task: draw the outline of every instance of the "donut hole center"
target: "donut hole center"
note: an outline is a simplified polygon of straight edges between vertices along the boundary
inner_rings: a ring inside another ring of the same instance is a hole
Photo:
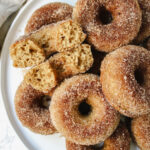
[[[38,99],[38,103],[40,104],[38,104],[40,108],[47,109],[48,109],[50,105],[51,97],[47,95],[43,95],[43,97],[42,95],[39,101]]]
[[[100,21],[101,24],[104,25],[110,24],[113,20],[113,18],[111,12],[106,9],[106,7],[102,6],[100,7],[98,12],[99,12],[97,16],[97,20]]]
[[[144,69],[138,68],[137,68],[134,73],[135,78],[138,84],[141,86],[144,84],[144,71],[145,73]]]
[[[86,100],[85,100],[81,102],[78,107],[78,110],[81,116],[85,116],[83,117],[89,116],[92,111],[92,106],[88,104]]]

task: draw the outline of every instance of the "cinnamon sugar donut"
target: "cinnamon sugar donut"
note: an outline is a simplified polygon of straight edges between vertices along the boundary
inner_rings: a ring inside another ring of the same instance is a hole
[[[28,85],[23,81],[19,87],[16,93],[15,98],[15,108],[18,118],[24,126],[37,133],[46,135],[55,133],[56,131],[56,130],[52,124],[50,116],[50,113],[47,107],[48,99],[49,101],[50,97],[34,89],[29,85]]]
[[[121,113],[129,117],[137,117],[137,116],[146,114],[150,112],[150,52],[143,48],[138,46],[129,45],[118,49],[115,51],[107,55],[104,59],[101,66],[101,73],[100,80],[102,85],[102,89],[107,99],[112,106]]]
[[[44,25],[45,25],[49,24],[54,23],[65,20],[73,18],[72,17],[72,15],[73,7],[68,4],[64,3],[56,2],[52,3],[50,3],[43,6],[36,10],[32,15],[28,21],[26,26],[25,29],[25,33],[27,34],[39,29],[41,27]]]
[[[74,143],[85,145],[93,145],[103,141],[111,135],[116,128],[118,124],[120,119],[120,115],[116,111],[116,110],[111,107],[106,100],[101,90],[101,85],[98,76],[90,74],[86,74],[82,75],[78,75],[64,81],[54,92],[51,103],[50,107],[52,122],[58,131],[68,140]]]
[[[84,73],[90,69],[92,65],[94,60],[92,54],[91,50],[91,46],[87,44],[83,44],[79,45],[68,52],[62,53],[58,53],[49,58],[49,62],[52,67],[56,72],[58,81],[60,82],[66,78],[70,77],[74,75],[76,75],[80,73]]]
[[[125,125],[126,124],[120,123],[118,127],[114,133],[107,139],[104,141],[104,145],[102,147],[101,144],[97,145],[85,146],[87,145],[80,145],[73,143],[69,141],[66,141],[66,146],[67,150],[130,150],[130,144],[131,140],[129,131],[128,130]]]
[[[73,11],[73,19],[80,23],[83,28],[88,35],[88,42],[95,46],[97,50],[102,51],[108,52],[112,51],[117,48],[129,43],[131,41],[136,37],[141,25],[141,22],[142,14],[137,0],[107,0],[78,0],[75,7]]]
[[[131,129],[132,127],[132,132],[136,142],[137,142],[137,144],[140,148],[142,150],[149,150],[150,148],[150,114],[148,114],[143,116],[142,116],[138,118],[132,120]]]
[[[149,36],[150,36],[150,0],[138,0],[138,1],[140,5],[140,7],[142,11],[142,25],[139,32],[137,37],[135,38],[135,42],[138,43],[142,42],[143,40]]]

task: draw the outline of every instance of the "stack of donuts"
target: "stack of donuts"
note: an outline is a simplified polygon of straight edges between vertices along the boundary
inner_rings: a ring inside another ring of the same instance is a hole
[[[18,89],[17,89],[14,102],[17,116],[23,125],[36,133],[46,135],[53,134],[58,132],[66,138],[66,150],[129,150],[131,141],[135,142],[141,150],[150,150],[150,50],[150,0],[77,0],[75,7],[69,5],[64,3],[50,3],[41,7],[34,12],[28,21],[25,30],[25,35],[11,44],[10,53],[14,67],[23,68],[30,67]]]

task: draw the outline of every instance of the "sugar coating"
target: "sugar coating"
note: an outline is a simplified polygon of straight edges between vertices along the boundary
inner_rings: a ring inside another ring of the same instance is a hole
[[[131,128],[132,130],[133,135],[138,146],[143,150],[149,150],[150,148],[150,114],[145,115],[138,118],[132,120]]]
[[[15,107],[16,113],[18,117],[22,124],[23,125],[33,131],[33,132],[46,135],[55,133],[56,131],[56,130],[52,124],[50,116],[50,113],[48,109],[41,107],[42,97],[46,95],[45,94],[34,89],[29,85],[28,85],[23,81],[18,88],[16,92],[15,98],[14,103],[15,101]]]
[[[88,42],[96,47],[97,50],[102,51],[108,52],[112,51],[117,48],[129,43],[130,42],[136,37],[141,25],[141,22],[142,14],[138,3],[137,0],[95,0],[78,0],[75,7],[73,11],[73,19],[80,23],[86,33],[87,33],[88,37]],[[103,25],[99,19],[98,18],[99,12],[102,6],[103,6],[109,11],[110,11],[113,17],[113,21],[107,25]]]
[[[69,141],[66,141],[66,149],[69,150],[101,150],[99,149],[104,150],[128,150],[130,149],[130,145],[131,139],[130,134],[128,130],[125,125],[126,124],[120,123],[119,125],[113,134],[108,138],[104,141],[104,144],[102,148],[100,148],[96,145],[91,145],[89,146],[76,144]]]
[[[142,25],[139,32],[137,37],[136,37],[134,41],[137,43],[140,43],[141,42],[146,38],[150,36],[150,1],[148,0],[138,0],[138,1],[140,5],[140,7],[142,11]]]
[[[121,122],[120,123],[116,130],[115,131],[109,138],[104,141],[104,146],[102,150],[130,150],[130,145],[131,139],[130,134],[125,124],[126,123]]]
[[[45,25],[58,22],[64,20],[71,19],[72,17],[72,13],[73,9],[72,6],[69,5],[65,3],[56,2],[54,3],[50,3],[43,6],[36,10],[32,15],[28,21],[28,22],[25,28],[25,33],[28,34],[32,32],[37,30],[44,25]]]
[[[120,115],[109,105],[104,96],[101,90],[101,85],[99,81],[99,77],[95,75],[89,74],[85,74],[83,75],[78,75],[64,81],[54,92],[51,103],[50,108],[52,121],[57,130],[68,140],[74,143],[80,144],[83,145],[93,145],[103,141],[111,135],[116,128],[118,124],[120,119]],[[78,110],[78,105],[85,99],[87,99],[87,101],[92,107],[92,111],[89,116],[85,117],[81,116]]]
[[[121,113],[129,117],[138,117],[138,116],[146,114],[150,112],[150,52],[147,50],[143,48],[138,46],[129,45],[118,49],[115,51],[107,55],[104,59],[101,66],[101,72],[100,81],[102,85],[102,90],[107,99],[112,106]],[[137,69],[140,69],[142,73],[143,79],[144,77],[144,81],[141,86],[136,79],[134,74]]]

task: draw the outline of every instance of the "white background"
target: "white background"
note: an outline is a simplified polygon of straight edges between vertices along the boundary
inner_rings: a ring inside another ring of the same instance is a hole
[[[5,110],[2,100],[1,95],[0,96],[0,150],[27,150],[27,149],[19,138],[16,134],[12,127],[11,126],[6,113]]]

